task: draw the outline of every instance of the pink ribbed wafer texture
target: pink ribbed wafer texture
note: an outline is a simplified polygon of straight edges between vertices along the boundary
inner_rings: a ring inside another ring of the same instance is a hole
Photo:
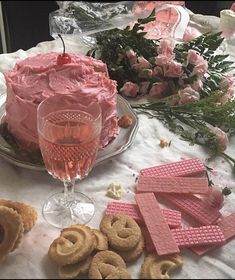
[[[217,210],[211,207],[211,208],[205,206],[205,204],[203,200],[193,195],[189,194],[161,194],[161,197],[169,201],[187,214],[198,222],[203,225],[209,225],[215,223],[215,222],[221,215],[221,213]]]
[[[166,193],[178,193],[183,194],[181,193],[198,194],[204,194],[208,192],[209,191],[208,184],[208,180],[205,176],[205,178],[183,177],[170,177],[146,176],[148,177],[140,175],[138,178],[136,190],[138,192],[143,192]]]
[[[226,242],[230,241],[228,240],[235,236],[235,213],[233,213],[228,216],[221,219],[217,224],[219,226],[223,233],[226,240]],[[210,251],[219,247],[220,246],[206,246],[202,247],[198,247],[192,248],[192,251],[198,255],[200,256],[205,254]]]
[[[220,227],[216,225],[210,225],[208,226],[196,227],[173,229],[171,231],[178,246],[181,247],[190,247],[206,245],[215,245],[224,244],[225,242],[225,238],[223,233]]]
[[[158,202],[154,194],[152,193],[144,193],[142,194],[136,194],[135,196],[136,202],[139,208],[141,214],[144,220],[146,226],[148,230],[155,249],[158,255],[165,255],[170,254],[179,253],[179,249],[173,237],[170,229],[163,215]]]
[[[206,169],[202,161],[196,158],[192,159],[186,160],[184,160],[172,163],[145,168],[140,170],[140,174],[144,176],[162,176],[160,177],[166,176],[185,177],[193,176],[197,177],[204,176],[206,173]]]
[[[176,242],[179,247],[185,247],[189,248],[194,251],[197,251],[198,248],[208,248],[208,244],[219,246],[217,245],[222,245],[225,243],[226,239],[223,232],[219,226],[217,225],[208,225],[210,226],[194,227],[176,229],[172,229],[171,232]],[[147,252],[150,253],[154,252],[155,250],[154,246],[148,231],[146,228],[142,228],[142,232],[144,236],[145,240],[145,247]]]
[[[135,204],[126,203],[118,202],[112,202],[107,205],[106,211],[105,214],[111,214],[120,213],[128,215],[132,217],[138,224],[143,225],[144,221],[139,210],[138,206]],[[181,226],[181,212],[175,210],[167,209],[161,209],[162,213],[170,228],[176,228]]]

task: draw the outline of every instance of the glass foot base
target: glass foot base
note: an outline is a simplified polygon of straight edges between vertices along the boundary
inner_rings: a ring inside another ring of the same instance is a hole
[[[94,215],[94,204],[90,198],[83,194],[79,192],[74,192],[73,196],[73,200],[64,201],[64,193],[58,193],[54,194],[50,197],[46,201],[43,206],[42,213],[45,220],[51,225],[58,228],[63,228],[71,226],[73,224],[86,224],[91,220]]]

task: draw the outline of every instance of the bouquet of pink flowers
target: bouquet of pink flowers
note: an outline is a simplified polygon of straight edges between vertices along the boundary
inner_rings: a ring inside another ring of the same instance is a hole
[[[234,68],[232,62],[227,60],[228,55],[215,54],[217,49],[223,41],[220,33],[204,34],[188,42],[177,44],[171,39],[154,40],[145,38],[144,25],[155,19],[153,11],[150,16],[144,19],[139,19],[133,28],[127,27],[123,30],[115,29],[96,34],[97,46],[89,51],[88,55],[94,56],[99,52],[99,57],[107,64],[109,72],[111,78],[117,81],[119,93],[128,99],[144,96],[151,96],[151,102],[131,106],[138,111],[159,119],[172,131],[180,135],[182,139],[192,143],[207,146],[212,156],[221,155],[230,160],[235,164],[235,160],[224,152],[227,148],[229,136],[234,134],[235,130],[235,82],[231,72]]]

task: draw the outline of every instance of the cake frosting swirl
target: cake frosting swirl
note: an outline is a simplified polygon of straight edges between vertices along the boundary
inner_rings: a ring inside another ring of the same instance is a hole
[[[106,64],[99,60],[86,56],[70,53],[71,59],[71,63],[60,65],[57,64],[57,58],[59,54],[55,52],[46,53],[27,58],[17,63],[13,69],[4,74],[5,76],[7,88],[6,111],[5,119],[9,131],[14,137],[20,146],[26,150],[31,151],[39,149],[37,129],[37,108],[41,101],[51,96],[58,94],[75,94],[84,95],[84,98],[90,97],[91,101],[95,100],[100,104],[102,111],[102,128],[100,142],[100,150],[104,147],[113,139],[118,135],[118,118],[116,106],[117,90],[116,82],[110,79],[109,80]]]

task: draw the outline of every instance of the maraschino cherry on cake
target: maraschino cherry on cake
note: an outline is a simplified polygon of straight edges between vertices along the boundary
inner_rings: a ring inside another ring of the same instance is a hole
[[[118,135],[117,92],[117,83],[109,78],[106,65],[101,61],[94,58],[73,53],[65,53],[65,49],[63,53],[51,52],[30,57],[16,63],[13,69],[5,73],[7,89],[6,110],[5,120],[9,133],[13,136],[20,147],[25,150],[31,152],[39,149],[37,129],[37,107],[45,98],[58,94],[65,94],[80,95],[95,101],[99,102],[102,110],[102,128],[99,149],[103,148]]]

